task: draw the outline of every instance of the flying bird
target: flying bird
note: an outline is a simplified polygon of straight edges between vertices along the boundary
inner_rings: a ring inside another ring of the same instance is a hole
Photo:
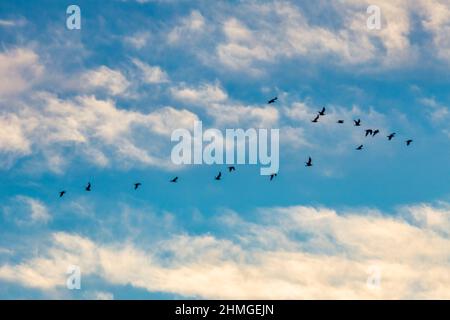
[[[278,175],[275,173],[274,173],[270,175],[270,180],[271,182],[274,178],[275,177]]]
[[[312,166],[312,161],[311,157],[309,157],[307,162],[305,162],[305,166],[310,167]]]
[[[85,188],[86,191],[91,191],[91,183],[89,182],[87,186]]]
[[[139,182],[135,183],[134,184],[134,190],[137,190],[142,184]]]
[[[60,198],[64,196],[65,193],[66,195],[66,191],[64,190],[59,192],[59,196]]]
[[[317,115],[312,121],[313,123],[317,123],[320,116],[321,115]]]
[[[369,135],[373,135],[373,130],[372,129],[369,129],[365,130],[365,136],[367,137]]]
[[[387,136],[387,137],[389,141],[393,139],[396,133],[392,133]]]
[[[356,150],[362,150],[363,149],[363,145],[361,145],[357,147]]]
[[[344,122],[344,120],[338,120],[337,123],[339,124],[343,124]]]
[[[324,106],[321,111],[318,111],[318,113],[320,116],[324,116],[325,114],[325,112],[326,110]]]
[[[278,97],[275,97],[271,99],[267,102],[269,104],[273,104],[277,99],[278,101]]]
[[[221,180],[221,177],[222,175],[220,171],[217,176],[216,175],[215,180]]]
[[[374,137],[376,135],[380,132],[377,128],[376,130],[373,131],[372,137]]]
[[[237,169],[233,166],[229,166],[228,169],[229,172],[235,171]]]
[[[354,125],[356,126],[360,126],[361,124],[361,120],[359,119],[357,120],[352,120],[354,121]]]
[[[413,141],[414,140],[410,139],[406,141],[406,145],[409,146]]]
[[[178,176],[175,177],[171,180],[169,181],[172,183],[176,183],[178,179]]]

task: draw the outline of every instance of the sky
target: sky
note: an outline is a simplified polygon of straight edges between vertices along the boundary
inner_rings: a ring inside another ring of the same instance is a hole
[[[450,93],[450,0],[249,1],[117,0],[104,1],[2,0],[0,10],[0,299],[450,299]],[[279,174],[271,181],[260,173],[260,165],[236,165],[236,172],[229,173],[225,164],[176,165],[171,161],[172,131],[182,128],[192,131],[194,121],[202,121],[204,129],[279,129]],[[80,8],[81,29],[67,29],[67,7],[73,3]],[[367,25],[369,5],[380,8],[381,28],[371,30]],[[79,267],[81,288],[72,290],[67,285],[71,265]],[[324,106],[327,113],[316,123],[310,122]],[[376,137],[364,137],[365,129],[380,129]],[[313,167],[304,167],[309,156],[313,159]],[[361,127],[355,127],[352,120],[361,118]],[[278,100],[270,105],[266,102],[277,95]],[[394,131],[396,135],[390,142],[386,136]],[[143,183],[137,190],[132,189],[135,182]],[[223,180],[213,179],[220,170]],[[89,181],[93,191],[83,189]],[[178,183],[168,182],[177,175]],[[354,150],[363,143],[364,150]]]

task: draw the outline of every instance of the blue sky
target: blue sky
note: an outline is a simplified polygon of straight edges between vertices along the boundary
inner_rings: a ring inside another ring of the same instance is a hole
[[[448,76],[450,57],[450,4],[446,1],[362,1],[223,1],[77,1],[81,11],[81,30],[66,29],[66,3],[59,1],[3,1],[0,5],[0,168],[3,172],[0,187],[0,298],[65,298],[70,299],[123,298],[448,298],[450,294],[449,264],[450,188],[448,183],[450,147]],[[170,159],[170,133],[177,128],[191,128],[194,120],[201,120],[205,128],[280,128],[280,172],[272,182],[259,174],[259,166],[241,165],[230,175],[222,165],[173,166]],[[65,285],[67,266],[79,265],[82,273],[82,290],[68,290]],[[366,8],[373,3],[381,8],[381,30],[368,30]],[[381,285],[374,289],[365,284],[374,265],[381,273]],[[324,105],[328,113],[316,124],[310,121]],[[377,137],[363,137],[366,128],[381,129]],[[83,190],[88,180],[94,185],[91,194]],[[225,176],[219,183],[212,178],[221,170]],[[361,128],[352,126],[352,119],[362,118]],[[306,169],[304,163],[310,155],[315,165]],[[275,95],[280,99],[272,106],[265,103]],[[181,177],[177,185],[167,182],[174,176]],[[390,142],[385,136],[393,131],[398,135]],[[132,184],[140,180],[142,187],[134,192]],[[59,200],[58,191],[67,189],[67,194]],[[354,149],[361,143],[366,149],[360,152]],[[319,266],[334,264],[333,271]],[[346,119],[343,125],[336,124],[337,119]],[[406,139],[415,140],[406,148]]]

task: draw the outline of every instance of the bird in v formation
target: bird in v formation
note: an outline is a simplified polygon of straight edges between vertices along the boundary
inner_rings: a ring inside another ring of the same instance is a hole
[[[310,122],[317,123],[321,117],[326,115],[326,108],[322,106],[322,108],[317,114]],[[365,129],[365,136],[371,136],[373,137],[380,133],[379,129],[371,130],[373,129]],[[306,167],[312,167],[312,158],[308,156],[308,160],[304,163]],[[354,126],[357,127],[361,126],[361,119],[353,119]],[[219,182],[222,178],[222,172],[221,171],[213,178]],[[277,95],[275,97],[267,101],[268,104],[274,104],[278,99]],[[85,191],[90,192],[92,189],[92,185],[89,181],[85,188]],[[395,131],[394,132],[386,136],[390,142],[396,135]],[[143,184],[141,182],[137,182],[133,184],[135,191]],[[177,183],[179,178],[177,175],[170,180],[170,183]],[[61,198],[67,193],[66,189],[59,192],[59,198]],[[414,139],[407,139],[405,142],[406,146],[410,146]],[[270,182],[277,176],[277,172],[269,175]],[[228,166],[228,172],[232,172],[236,170],[235,166]],[[363,150],[363,143],[356,148],[356,150]],[[344,124],[344,120],[340,119],[336,121],[339,124]]]

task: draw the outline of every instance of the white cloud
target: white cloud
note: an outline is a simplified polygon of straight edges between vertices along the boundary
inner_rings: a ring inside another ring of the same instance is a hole
[[[425,29],[432,34],[433,45],[438,57],[450,63],[450,40],[448,36],[450,29],[450,9],[448,1],[443,1],[437,0],[433,1],[423,0],[418,2],[417,6],[421,14],[422,24]]]
[[[404,1],[380,1],[376,4],[381,7],[382,12],[383,26],[381,30],[369,30],[366,26],[367,15],[366,10],[371,1],[336,1],[327,4],[328,15],[336,15],[336,21],[340,21],[339,25],[328,26],[315,22],[316,16],[309,17],[298,7],[289,2],[273,2],[242,4],[236,10],[236,17],[229,17],[223,25],[222,30],[226,40],[217,43],[216,52],[219,61],[233,70],[251,72],[257,72],[261,62],[275,62],[283,58],[293,59],[297,58],[312,61],[333,58],[332,63],[344,65],[356,65],[366,69],[373,64],[383,67],[396,67],[410,63],[416,59],[416,50],[411,44],[408,37],[411,27],[409,12],[411,6]]]
[[[92,292],[87,292],[84,296],[85,299],[92,300],[114,300],[114,296],[113,294],[109,292],[99,291],[96,291]]]
[[[446,122],[449,117],[450,113],[447,107],[437,102],[435,98],[422,98],[418,101],[422,104],[427,107],[427,112],[430,119],[435,123],[441,123],[445,121]]]
[[[228,230],[232,238],[219,238],[212,235],[195,236],[181,235],[154,244],[151,251],[140,249],[130,243],[100,244],[82,236],[60,232],[53,235],[54,242],[41,257],[32,257],[19,264],[6,264],[0,267],[0,279],[18,283],[24,286],[45,290],[64,286],[66,265],[75,264],[80,265],[84,275],[95,275],[103,278],[106,282],[117,285],[130,285],[150,291],[166,292],[191,297],[227,299],[401,299],[445,299],[450,297],[450,266],[447,258],[450,253],[450,240],[446,231],[450,226],[450,212],[447,207],[439,208],[426,205],[402,208],[402,216],[390,216],[374,211],[364,210],[338,213],[330,208],[292,207],[264,209],[259,212],[259,223],[242,220],[237,214],[227,213],[216,222]],[[381,271],[381,286],[375,289],[365,285],[369,276],[368,271],[374,265]]]
[[[25,48],[17,48],[0,53],[0,83],[2,84],[0,87],[0,94],[4,96],[21,93],[30,88],[43,73],[44,67],[39,60],[39,56],[32,50]]]
[[[222,89],[218,82],[214,84],[203,84],[196,87],[190,87],[183,84],[183,85],[176,87],[171,88],[170,90],[173,97],[185,103],[193,103],[201,105],[206,105],[210,103],[218,102],[222,102],[228,99],[227,93]]]
[[[169,78],[166,72],[163,70],[158,66],[151,66],[143,62],[138,59],[133,59],[132,61],[142,74],[142,78],[144,82],[150,84],[165,83],[169,82]]]
[[[150,38],[150,34],[147,32],[140,32],[130,36],[124,38],[124,42],[131,45],[133,47],[137,49],[141,49],[146,46]]]
[[[172,29],[168,34],[167,39],[169,44],[173,44],[182,41],[190,41],[200,34],[201,34],[205,27],[206,22],[202,14],[198,10],[193,10],[188,17],[183,18],[180,24]]]
[[[23,26],[28,22],[23,18],[19,18],[21,19],[9,19],[11,20],[5,19],[0,19],[0,27],[19,27]]]
[[[39,223],[45,224],[52,220],[52,216],[49,211],[45,204],[41,201],[31,197],[21,195],[13,198],[10,204],[3,206],[3,212],[6,216],[6,218],[10,219],[19,225],[41,224]]]
[[[196,86],[187,86],[183,84],[177,87],[170,88],[170,92],[174,98],[188,105],[191,104],[195,107],[200,107],[210,116],[214,119],[215,125],[220,126],[230,125],[239,126],[251,126],[261,128],[265,128],[273,126],[278,120],[278,112],[276,108],[272,107],[264,107],[248,106],[228,101],[229,99],[227,92],[217,82],[213,84],[207,83]]]
[[[119,109],[112,100],[100,100],[92,96],[78,96],[71,100],[63,100],[46,92],[34,96],[31,103],[21,103],[5,110],[0,118],[0,123],[4,124],[0,129],[0,137],[8,136],[8,139],[0,138],[0,150],[4,156],[12,154],[16,157],[22,157],[26,155],[38,155],[42,153],[48,156],[49,165],[56,165],[50,170],[61,171],[65,163],[64,159],[69,160],[71,156],[81,156],[89,162],[102,166],[117,164],[131,164],[152,165],[167,168],[172,167],[169,156],[170,152],[166,150],[171,132],[177,128],[192,128],[197,116],[186,110],[180,110],[169,107],[161,108],[147,114],[136,111]],[[72,145],[71,153],[63,150],[66,145]],[[151,137],[153,143],[147,143]]]
[[[126,78],[120,71],[111,69],[105,66],[101,66],[94,70],[90,70],[81,75],[81,83],[83,87],[89,91],[92,91],[98,88],[104,89],[109,93],[113,95],[122,95],[126,93],[126,91],[130,85],[130,82]]]
[[[31,218],[33,221],[48,222],[51,218],[51,216],[48,211],[45,205],[41,202],[37,200],[29,198],[26,198],[26,201],[30,207],[31,213]]]

